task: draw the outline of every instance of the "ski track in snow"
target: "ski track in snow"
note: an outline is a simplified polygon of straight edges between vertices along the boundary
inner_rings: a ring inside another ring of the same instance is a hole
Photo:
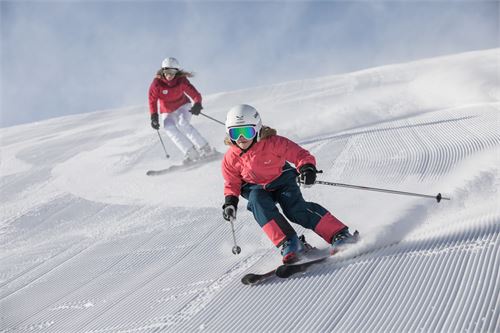
[[[249,272],[266,272],[281,260],[241,202],[236,225],[237,241],[244,251],[238,256],[231,255],[232,237],[227,223],[220,218],[222,188],[218,162],[152,179],[143,174],[164,161],[151,132],[136,128],[144,120],[143,107],[121,110],[116,132],[108,132],[107,122],[116,121],[115,111],[72,116],[34,124],[2,130],[2,221],[0,225],[0,332],[438,332],[497,332],[500,328],[500,212],[498,208],[500,127],[499,77],[483,74],[498,66],[498,49],[373,69],[345,75],[208,96],[205,103],[220,120],[229,106],[244,100],[266,110],[277,108],[269,117],[270,125],[278,127],[279,113],[293,105],[298,109],[282,131],[296,136],[317,158],[322,180],[448,196],[453,200],[439,203],[431,200],[317,185],[303,191],[305,198],[321,203],[352,228],[360,230],[362,238],[357,245],[302,274],[286,280],[274,279],[251,288],[240,283],[241,276]],[[306,109],[315,108],[317,120],[308,133],[297,125]],[[298,228],[314,246],[325,247],[324,242],[311,232]],[[199,122],[200,130],[212,129],[210,140],[217,143],[220,137],[209,122]],[[456,86],[445,85],[448,73]],[[435,87],[446,87],[441,95],[435,93]],[[327,116],[334,109],[335,119]]]

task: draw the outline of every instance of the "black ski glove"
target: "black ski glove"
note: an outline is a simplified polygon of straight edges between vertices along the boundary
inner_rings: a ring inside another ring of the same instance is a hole
[[[159,119],[158,113],[155,113],[151,114],[151,125],[153,129],[158,130],[160,128]]]
[[[202,103],[195,103],[190,110],[191,113],[196,116],[200,114],[200,113],[203,108],[201,104]]]
[[[236,218],[236,213],[239,199],[238,198],[238,197],[231,195],[229,195],[225,197],[225,202],[223,206],[222,205],[223,213],[223,218],[227,221],[229,221]]]
[[[305,188],[310,187],[315,183],[317,170],[315,166],[312,164],[306,164],[302,166],[301,166],[299,170],[300,172],[300,178],[299,176],[300,183],[304,185]]]

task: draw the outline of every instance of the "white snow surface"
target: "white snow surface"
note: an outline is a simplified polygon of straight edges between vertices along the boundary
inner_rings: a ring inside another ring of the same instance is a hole
[[[439,192],[452,200],[445,201],[320,185],[303,190],[304,197],[326,207],[353,230],[360,230],[361,242],[305,273],[283,280],[277,278],[255,286],[244,286],[239,279],[248,272],[265,272],[280,262],[279,250],[273,247],[246,209],[246,201],[241,198],[235,229],[241,255],[232,255],[233,240],[229,224],[222,219],[223,184],[218,161],[156,177],[147,177],[146,171],[180,163],[181,156],[163,133],[163,139],[172,158],[166,159],[156,132],[151,129],[146,105],[65,117],[1,129],[0,332],[500,332],[499,162],[500,132],[500,49],[490,49],[375,68],[357,72],[204,96],[204,114],[223,121],[229,107],[245,102],[258,108],[265,123],[309,149],[317,158],[321,180],[435,195]],[[225,151],[223,125],[199,115],[192,122],[220,152]],[[315,247],[326,248],[327,244],[312,232],[296,227]]]

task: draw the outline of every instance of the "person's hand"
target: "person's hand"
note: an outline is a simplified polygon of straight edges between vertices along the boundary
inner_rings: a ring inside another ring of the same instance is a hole
[[[231,205],[228,206],[224,205],[223,208],[223,218],[227,221],[231,221],[232,218],[234,220],[236,217],[236,213],[237,209],[235,206]]]
[[[238,202],[239,201],[238,197],[231,195],[229,195],[225,197],[225,202],[223,206],[222,205],[223,213],[223,218],[227,221],[231,221],[231,219],[235,219],[237,210]]]
[[[151,125],[153,129],[158,130],[160,127],[159,121],[159,117],[157,113],[153,113],[152,115],[151,113]]]
[[[201,104],[202,103],[195,103],[190,110],[191,113],[196,116],[200,114],[200,113],[203,108]]]
[[[317,170],[315,166],[312,164],[306,164],[302,166],[301,166],[299,170],[300,174],[299,179],[301,184],[303,184],[306,188],[310,187],[315,184]]]

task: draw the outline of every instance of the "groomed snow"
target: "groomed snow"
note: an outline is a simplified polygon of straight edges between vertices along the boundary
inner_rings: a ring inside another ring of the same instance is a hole
[[[302,144],[317,157],[321,180],[444,196],[452,198],[438,204],[436,200],[319,185],[303,190],[305,198],[320,203],[362,236],[360,243],[308,272],[286,280],[275,279],[258,286],[243,286],[239,279],[248,272],[263,272],[280,262],[280,256],[240,201],[235,233],[242,252],[238,257],[230,252],[233,245],[230,227],[221,217],[223,195],[219,161],[157,177],[145,176],[146,171],[179,163],[181,156],[163,133],[170,159],[166,159],[156,133],[150,128],[146,106],[96,112],[0,129],[1,147],[0,298],[0,332],[390,332],[498,332],[500,328],[500,210],[498,189],[500,184],[500,49],[490,49],[369,69],[358,72],[204,96],[204,113],[223,122],[227,110],[235,104],[248,103],[260,110],[264,123]],[[192,121],[219,151],[225,151],[223,126],[200,115]],[[326,248],[325,242],[310,231],[298,228],[314,246]]]

